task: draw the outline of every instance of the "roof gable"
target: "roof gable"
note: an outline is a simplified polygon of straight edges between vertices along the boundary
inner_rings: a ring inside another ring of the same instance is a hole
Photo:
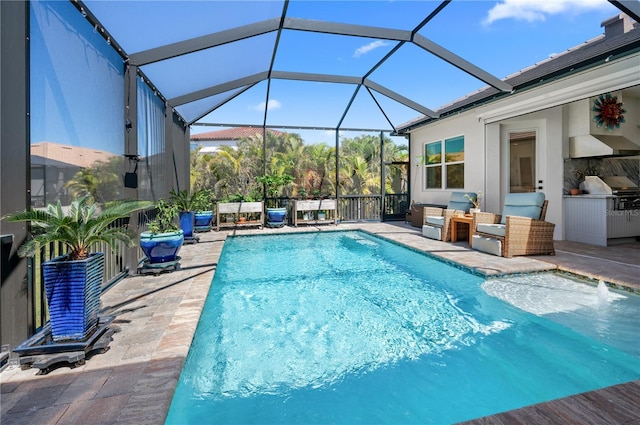
[[[262,128],[246,127],[236,127],[227,129],[202,133],[191,135],[190,140],[193,141],[205,141],[228,140],[238,140],[254,136],[262,137]],[[277,136],[284,134],[283,132],[271,129],[267,129],[267,131]]]
[[[31,155],[41,157],[45,159],[45,165],[47,165],[46,160],[56,161],[58,166],[62,163],[82,168],[86,168],[91,167],[96,161],[107,161],[113,157],[118,156],[109,152],[85,147],[66,145],[50,142],[39,142],[41,143],[32,144],[30,149]]]

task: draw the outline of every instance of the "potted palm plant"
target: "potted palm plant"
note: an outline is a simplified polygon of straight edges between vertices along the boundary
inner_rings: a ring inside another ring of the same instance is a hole
[[[194,217],[194,231],[210,231],[213,217],[212,200],[212,192],[208,189],[201,189],[195,193],[194,208],[195,212]]]
[[[286,213],[287,212],[286,208],[277,207],[277,198],[280,194],[281,189],[292,182],[294,178],[290,175],[285,173],[274,173],[257,177],[256,180],[264,185],[268,199],[266,211],[267,227],[282,227],[285,225]]]
[[[128,218],[132,212],[148,207],[151,203],[143,201],[118,201],[106,204],[102,207],[92,201],[92,197],[84,197],[74,201],[67,207],[63,207],[60,201],[55,204],[50,204],[44,209],[29,210],[8,216],[6,220],[14,222],[32,222],[31,237],[19,248],[18,255],[24,257],[37,255],[44,246],[53,243],[61,243],[69,250],[66,254],[43,263],[43,277],[50,317],[50,327],[54,342],[86,340],[98,325],[102,283],[104,271],[104,253],[90,251],[96,243],[103,242],[116,251],[119,241],[133,247],[135,238],[126,225],[113,225],[117,220]]]
[[[477,212],[481,212],[482,191],[478,191],[477,193],[467,194],[463,196],[469,200],[469,201],[473,206],[473,208],[470,208],[469,211],[470,214],[473,214]]]
[[[195,213],[199,204],[198,199],[199,191],[195,191],[190,194],[187,190],[179,191],[172,190],[170,193],[170,202],[177,206],[179,214],[180,227],[183,231],[184,237],[187,240],[191,240],[195,239],[193,235],[195,218]]]
[[[178,253],[183,244],[184,240],[183,230],[176,225],[175,220],[178,214],[178,207],[174,204],[161,199],[156,204],[156,218],[148,223],[148,230],[140,234],[140,246],[147,258],[149,264],[160,264],[174,262],[178,259]]]

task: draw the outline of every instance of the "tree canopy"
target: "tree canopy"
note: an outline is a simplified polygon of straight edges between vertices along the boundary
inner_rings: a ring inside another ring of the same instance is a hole
[[[191,190],[210,189],[213,193],[214,198],[221,199],[236,197],[259,199],[263,197],[263,184],[259,182],[261,176],[292,176],[291,182],[282,188],[279,196],[296,197],[312,194],[316,196],[336,196],[336,187],[341,195],[381,194],[381,158],[386,163],[407,161],[408,155],[407,147],[395,145],[390,138],[383,138],[382,147],[378,136],[366,135],[342,140],[339,150],[338,181],[336,183],[336,148],[323,143],[306,145],[298,134],[267,132],[264,157],[262,134],[257,133],[253,136],[241,139],[235,147],[224,146],[212,153],[200,153],[200,148],[191,152]],[[406,189],[406,174],[391,166],[386,172],[385,193],[394,193]]]

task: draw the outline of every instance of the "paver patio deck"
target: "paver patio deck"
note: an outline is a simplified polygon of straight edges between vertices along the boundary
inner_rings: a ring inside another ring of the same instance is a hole
[[[88,359],[85,365],[73,369],[62,367],[40,377],[35,369],[23,370],[11,366],[0,374],[0,421],[3,425],[34,424],[162,424],[167,412],[227,235],[236,231],[200,233],[201,243],[183,246],[180,271],[158,275],[137,275],[122,280],[102,296],[103,312],[115,316],[112,326],[116,331],[108,351]],[[376,223],[354,224],[344,223],[337,226],[251,230],[239,230],[236,234],[263,234],[289,232],[361,229],[478,270],[488,275],[561,269],[624,285],[638,292],[640,288],[640,243],[603,248],[562,242],[557,244],[557,255],[552,257],[525,257],[506,259],[469,250],[465,242],[443,243],[422,237],[418,229],[402,223]],[[519,416],[502,417],[507,422],[493,422],[484,418],[476,423],[535,423],[535,417],[546,418],[544,424],[551,423],[561,403],[575,404],[570,399],[533,406],[536,414],[529,414],[529,408],[519,409]],[[623,414],[604,416],[620,421],[640,423],[640,407],[630,410],[627,399],[620,403],[601,403],[604,409],[626,409]],[[640,380],[612,390],[605,389],[594,393],[596,399],[619,393],[639,394]],[[569,417],[571,423],[599,423],[595,416],[573,415]],[[584,403],[593,398],[582,396],[577,402]],[[568,423],[565,416],[554,423]],[[528,418],[523,422],[518,422],[518,418]]]

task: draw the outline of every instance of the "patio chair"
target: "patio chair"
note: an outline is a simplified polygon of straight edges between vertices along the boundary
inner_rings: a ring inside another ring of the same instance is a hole
[[[555,224],[545,221],[548,202],[543,192],[535,192],[531,193],[512,193],[506,195],[502,215],[484,212],[479,212],[474,215],[474,233],[472,237],[472,248],[478,250],[495,255],[506,257],[543,254],[555,255],[553,236]]]
[[[422,232],[423,236],[433,239],[444,241],[449,241],[451,233],[450,230],[450,220],[456,212],[461,213],[469,213],[469,209],[474,205],[466,195],[473,198],[478,195],[473,192],[452,192],[448,203],[446,209],[431,207],[426,207],[424,211],[425,222],[422,227]],[[455,230],[458,230],[461,237],[468,237],[468,230],[467,226],[461,226]]]

